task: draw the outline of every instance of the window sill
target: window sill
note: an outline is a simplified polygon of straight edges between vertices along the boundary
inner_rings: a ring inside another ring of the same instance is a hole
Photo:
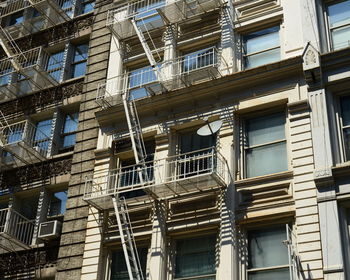
[[[267,175],[259,176],[245,179],[237,180],[235,182],[235,186],[238,187],[243,187],[247,185],[256,185],[264,183],[267,181],[278,180],[287,179],[291,179],[293,175],[293,171],[284,171],[282,172],[269,174]]]
[[[74,151],[69,151],[67,152],[59,153],[55,155],[54,155],[50,158],[55,159],[63,157],[72,156],[73,156]]]
[[[334,167],[332,167],[332,173],[336,176],[340,176],[347,175],[348,177],[350,170],[350,161],[346,161],[346,162],[336,164],[336,166]]]

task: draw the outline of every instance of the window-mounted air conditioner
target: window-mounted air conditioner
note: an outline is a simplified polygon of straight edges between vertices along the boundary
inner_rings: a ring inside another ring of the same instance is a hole
[[[53,221],[44,222],[40,224],[38,238],[45,239],[45,240],[52,239],[56,238],[60,236],[61,228],[61,222],[57,220],[53,220]]]

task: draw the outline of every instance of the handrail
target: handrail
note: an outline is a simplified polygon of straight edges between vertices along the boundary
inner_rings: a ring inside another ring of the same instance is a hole
[[[14,238],[27,245],[30,245],[33,236],[34,228],[34,223],[30,220],[21,214],[11,208],[0,209],[0,233],[4,233],[13,238]]]
[[[145,187],[155,186],[184,179],[196,176],[208,175],[213,174],[223,182],[227,181],[228,166],[226,161],[222,154],[213,147],[175,155],[164,158],[146,162],[145,164],[135,164],[103,172],[96,172],[91,178],[86,178],[84,199],[94,198],[133,190]],[[140,181],[140,176],[143,176],[143,185]]]

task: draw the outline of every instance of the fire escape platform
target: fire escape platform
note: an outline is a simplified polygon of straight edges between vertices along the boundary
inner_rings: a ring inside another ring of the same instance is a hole
[[[108,174],[99,176],[97,172],[92,179],[87,179],[85,187],[84,200],[98,209],[104,210],[113,208],[111,196],[122,196],[128,193],[142,190],[160,199],[172,198],[191,193],[204,191],[221,188],[227,186],[228,178],[228,166],[224,157],[218,152],[214,150],[201,150],[171,157],[166,159],[149,162],[143,166],[137,165],[133,165],[115,170],[111,170]],[[144,184],[141,184],[141,177]]]

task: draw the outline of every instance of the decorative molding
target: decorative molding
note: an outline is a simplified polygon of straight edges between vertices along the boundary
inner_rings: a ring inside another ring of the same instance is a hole
[[[329,186],[334,184],[334,180],[331,168],[324,168],[326,169],[322,169],[314,170],[314,177],[315,183],[317,187],[324,187]]]

